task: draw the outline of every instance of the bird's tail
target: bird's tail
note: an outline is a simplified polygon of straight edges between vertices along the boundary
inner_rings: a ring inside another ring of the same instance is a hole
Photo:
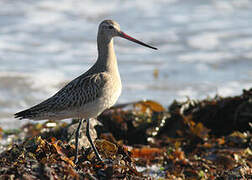
[[[14,117],[20,119],[18,120],[27,119],[33,119],[39,114],[35,111],[30,110],[32,109],[26,109],[28,110],[21,111],[15,114],[14,113]]]

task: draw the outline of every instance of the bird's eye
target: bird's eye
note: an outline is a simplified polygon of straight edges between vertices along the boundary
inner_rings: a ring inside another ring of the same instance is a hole
[[[113,29],[113,25],[112,27],[110,24],[109,29]]]

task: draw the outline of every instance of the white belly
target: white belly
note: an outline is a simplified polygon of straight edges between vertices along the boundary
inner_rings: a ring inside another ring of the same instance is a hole
[[[122,87],[120,82],[117,86],[112,87],[108,88],[108,90],[104,92],[102,96],[98,98],[94,101],[86,104],[82,107],[81,108],[79,112],[80,116],[80,118],[92,118],[96,117],[102,113],[105,110],[109,108],[115,104],[119,97],[121,93]]]

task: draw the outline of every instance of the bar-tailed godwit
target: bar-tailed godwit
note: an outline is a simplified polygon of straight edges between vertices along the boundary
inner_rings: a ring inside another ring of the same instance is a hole
[[[97,39],[98,51],[98,57],[96,63],[86,72],[73,80],[60,90],[54,95],[48,99],[26,110],[16,113],[14,117],[21,119],[44,120],[48,119],[53,120],[58,120],[70,118],[76,118],[80,119],[78,127],[75,136],[75,164],[78,160],[78,140],[81,126],[84,120],[87,120],[86,135],[98,159],[102,162],[102,160],[96,148],[93,143],[89,133],[89,119],[97,117],[100,114],[106,109],[114,105],[121,93],[122,88],[121,81],[118,69],[117,61],[113,45],[113,37],[121,37],[134,42],[153,49],[158,49],[133,38],[120,30],[119,24],[112,20],[104,20],[99,26]]]

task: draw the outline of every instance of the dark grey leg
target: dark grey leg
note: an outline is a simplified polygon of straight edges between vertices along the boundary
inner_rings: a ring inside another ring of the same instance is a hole
[[[78,142],[80,133],[80,129],[83,123],[84,119],[81,119],[79,122],[78,128],[77,129],[75,133],[75,156],[74,163],[76,164],[78,161],[78,156],[77,158],[78,154]]]
[[[102,160],[96,148],[93,143],[89,133],[89,117],[87,120],[86,133],[86,135],[88,139],[88,141],[89,141],[91,145],[93,150],[94,150],[96,156],[101,162]]]

